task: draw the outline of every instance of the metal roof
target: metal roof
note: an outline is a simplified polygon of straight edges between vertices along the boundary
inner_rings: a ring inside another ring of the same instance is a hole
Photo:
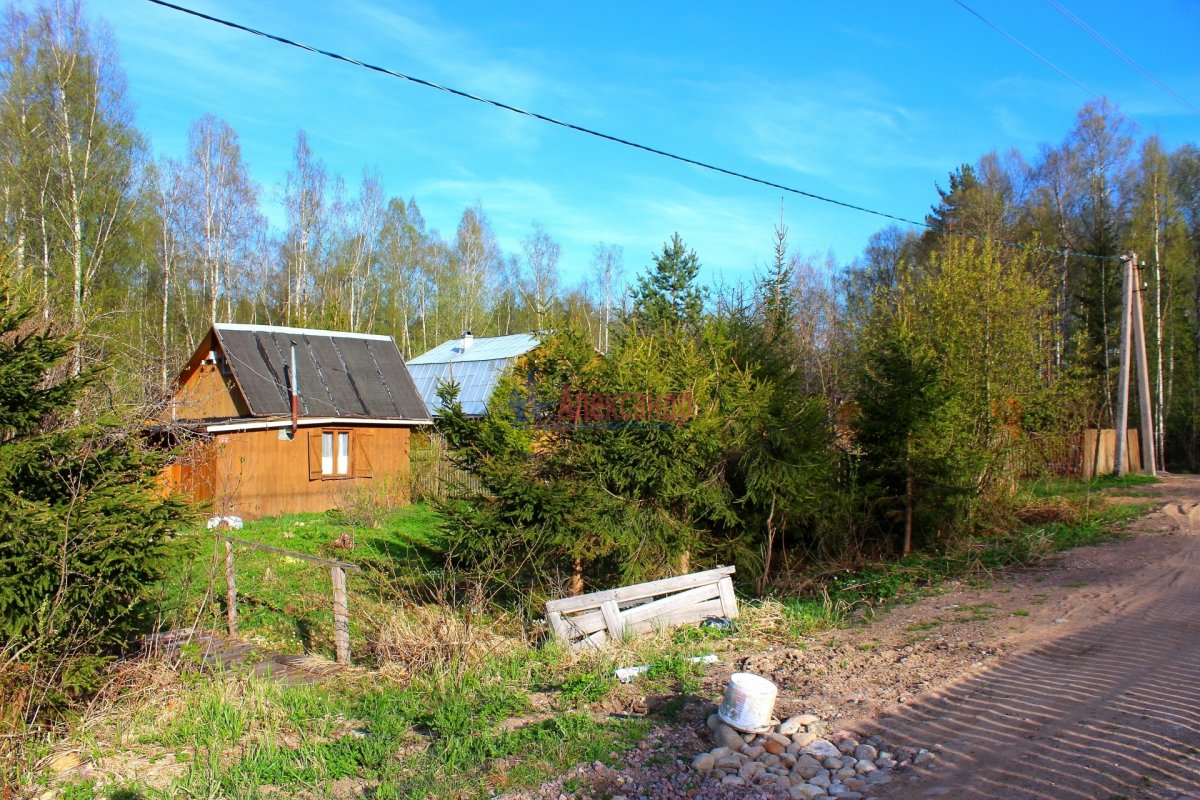
[[[465,413],[472,416],[479,416],[486,412],[489,399],[504,371],[520,356],[536,348],[540,342],[533,334],[516,334],[502,337],[475,338],[465,349],[461,338],[448,341],[408,361],[408,369],[430,414],[435,414],[441,409],[441,402],[437,395],[437,388],[443,383],[454,382],[460,386],[458,399]]]
[[[308,329],[228,324],[215,324],[213,330],[235,380],[242,391],[253,417],[290,415],[290,400],[284,366],[290,362],[291,344],[296,346],[297,376],[300,412],[302,416],[411,420],[427,421],[431,418],[393,340],[385,336]]]
[[[465,349],[462,338],[450,340],[424,353],[409,360],[408,364],[427,364],[516,358],[538,347],[539,341],[533,334],[515,334],[506,336],[474,338]]]

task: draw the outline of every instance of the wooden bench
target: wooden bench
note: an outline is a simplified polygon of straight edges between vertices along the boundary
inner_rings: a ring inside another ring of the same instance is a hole
[[[599,646],[611,640],[668,627],[700,622],[711,617],[737,618],[738,610],[731,577],[736,567],[726,566],[702,572],[549,601],[546,605],[546,620],[553,634],[560,640],[572,646]]]

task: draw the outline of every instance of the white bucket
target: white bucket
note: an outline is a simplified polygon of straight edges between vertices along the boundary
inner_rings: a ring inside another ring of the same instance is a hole
[[[760,676],[750,673],[738,672],[731,675],[723,700],[717,712],[718,717],[732,728],[749,733],[758,733],[768,730],[778,723],[772,716],[777,695],[777,688],[774,683]]]

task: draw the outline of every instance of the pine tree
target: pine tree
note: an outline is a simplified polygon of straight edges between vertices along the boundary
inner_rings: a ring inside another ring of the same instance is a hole
[[[696,284],[700,263],[694,250],[686,248],[679,235],[675,232],[670,242],[663,246],[662,253],[653,257],[654,264],[649,274],[638,277],[638,283],[631,293],[633,312],[638,325],[647,332],[681,326],[693,332],[698,331],[704,304],[704,293]]]

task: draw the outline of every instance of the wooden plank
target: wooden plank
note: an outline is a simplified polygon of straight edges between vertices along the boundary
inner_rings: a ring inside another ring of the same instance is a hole
[[[681,625],[701,622],[710,617],[721,616],[721,603],[719,597],[705,602],[693,605],[666,615],[642,621],[629,627],[635,633],[646,633]]]
[[[601,605],[601,610],[609,636],[614,640],[618,641],[624,638],[625,630],[625,622],[615,600],[609,600]]]
[[[227,607],[227,627],[229,636],[233,637],[237,636],[237,596],[235,578],[233,544],[226,539],[225,544],[226,599]]]
[[[552,610],[563,614],[595,608],[610,600],[619,604],[684,590],[716,582],[722,577],[731,575],[736,571],[734,566],[726,566],[706,571],[599,592],[548,601],[546,605],[548,611]]]
[[[350,661],[350,651],[348,617],[348,604],[346,584],[346,573],[342,567],[335,565],[332,569],[334,632],[337,664],[348,665]]]
[[[663,598],[648,604],[637,606],[622,613],[627,624],[632,624],[671,614],[685,609],[692,605],[719,597],[719,589],[717,584],[708,584]]]
[[[353,571],[361,570],[359,566],[353,563],[313,556],[303,553],[279,548],[247,540],[243,540],[227,536],[223,536],[226,542],[237,544],[294,558],[322,565]]]
[[[563,623],[576,635],[591,634],[598,630],[605,630],[607,624],[601,611],[597,609],[565,618]],[[548,614],[560,614],[553,611]]]
[[[571,638],[560,613],[551,611],[547,613],[547,621],[553,635],[557,638],[563,641],[569,642]]]
[[[721,602],[721,612],[724,617],[731,620],[737,618],[739,614],[738,605],[731,578],[725,577],[718,582],[718,589]]]
[[[608,640],[607,631],[601,630],[581,639],[575,643],[574,647],[587,647],[598,648],[607,643]]]

